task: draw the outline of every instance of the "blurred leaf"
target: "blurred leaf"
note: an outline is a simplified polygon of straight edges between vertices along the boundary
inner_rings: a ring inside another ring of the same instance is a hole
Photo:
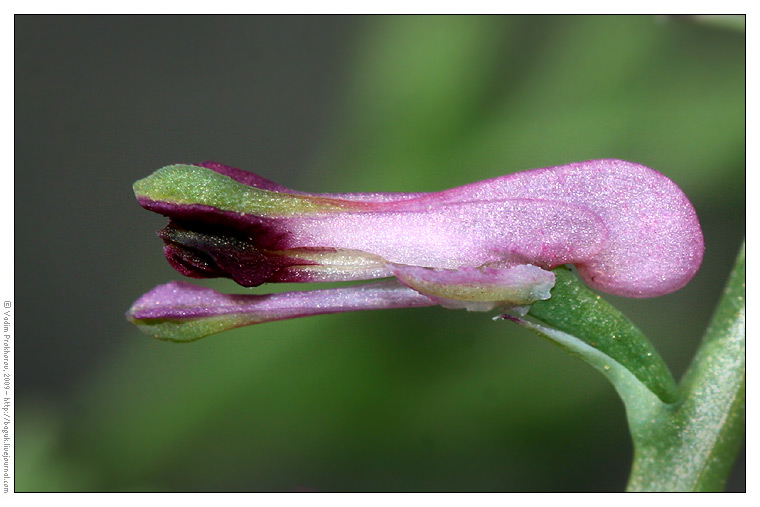
[[[15,419],[15,446],[16,450],[14,466],[15,475],[14,488],[15,492],[50,492],[73,491],[91,491],[95,485],[94,475],[74,457],[61,452],[61,442],[64,436],[57,410],[48,404],[39,400],[34,405],[27,402],[17,407],[17,415]]]
[[[318,165],[337,174],[334,183],[342,190],[433,190],[526,169],[597,158],[620,158],[642,163],[668,174],[693,198],[713,200],[732,193],[740,198],[744,183],[744,50],[739,33],[706,33],[702,27],[679,23],[662,24],[651,16],[508,16],[502,17],[384,18],[372,27],[356,66],[352,99],[346,107],[350,114],[339,131],[333,152]]]
[[[736,14],[732,15],[690,15],[670,16],[677,19],[696,22],[717,27],[730,29],[742,32],[745,32],[746,20],[746,16],[742,14]]]
[[[511,24],[517,20],[485,16],[426,16],[420,17],[388,16],[379,18],[369,28],[366,40],[362,41],[352,82],[352,88],[346,108],[348,113],[334,146],[340,148],[333,155],[338,160],[325,162],[331,168],[342,168],[341,181],[353,182],[353,188],[365,186],[375,191],[392,188],[394,184],[404,181],[406,191],[433,184],[443,188],[440,171],[457,148],[459,140],[468,134],[467,129],[484,114],[495,68],[493,63],[500,58],[500,43],[504,22]]]

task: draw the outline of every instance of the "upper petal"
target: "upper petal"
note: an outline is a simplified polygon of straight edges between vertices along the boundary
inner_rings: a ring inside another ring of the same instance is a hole
[[[396,263],[438,268],[474,267],[496,262],[535,264],[546,269],[569,263],[576,264],[581,275],[593,287],[615,294],[637,297],[662,295],[682,287],[697,272],[705,248],[694,208],[679,188],[662,174],[640,165],[617,160],[598,160],[518,173],[436,193],[422,194],[310,194],[293,191],[260,177],[219,164],[203,163],[212,169],[188,165],[169,166],[134,185],[140,203],[147,208],[190,223],[197,222],[234,228],[262,248],[279,251],[327,248],[365,252]]]
[[[475,267],[488,263],[510,261],[536,264],[548,268],[567,263],[589,259],[605,245],[608,232],[602,220],[587,208],[563,202],[493,195],[488,198],[455,201],[447,198],[445,193],[378,201],[355,201],[317,195],[305,195],[274,191],[247,185],[215,171],[195,166],[176,166],[165,167],[134,185],[141,205],[171,217],[191,229],[194,223],[232,229],[259,248],[285,252],[295,249],[335,249],[365,252],[395,263],[441,268]]]

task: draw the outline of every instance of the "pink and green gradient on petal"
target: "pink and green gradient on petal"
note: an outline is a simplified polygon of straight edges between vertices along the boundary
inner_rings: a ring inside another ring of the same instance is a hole
[[[134,190],[141,206],[169,217],[171,223],[158,234],[164,241],[166,258],[181,274],[196,278],[227,277],[248,288],[269,282],[304,282],[341,281],[397,277],[396,291],[411,291],[424,296],[426,303],[475,310],[522,307],[549,297],[554,281],[551,269],[564,264],[574,264],[583,280],[598,290],[628,297],[654,297],[674,291],[686,284],[698,270],[704,249],[701,229],[693,207],[681,190],[665,176],[644,166],[618,160],[598,160],[512,174],[436,193],[313,194],[291,190],[254,174],[213,162],[167,166],[135,184]],[[225,323],[244,318],[242,313],[227,314]],[[256,317],[251,323],[269,320]]]
[[[180,342],[193,341],[209,335],[247,325],[306,316],[364,310],[422,307],[436,305],[434,301],[416,291],[392,281],[382,281],[358,286],[263,295],[229,295],[185,282],[172,282],[158,286],[137,300],[127,314],[127,318],[146,333],[160,339]]]

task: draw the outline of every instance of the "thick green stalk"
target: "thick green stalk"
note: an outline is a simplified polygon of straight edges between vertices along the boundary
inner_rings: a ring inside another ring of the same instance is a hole
[[[723,489],[743,440],[745,397],[745,257],[743,246],[716,313],[693,362],[680,385],[676,386],[668,369],[644,335],[618,311],[587,288],[566,269],[555,270],[557,281],[550,300],[534,303],[528,315],[542,321],[538,323],[511,316],[505,317],[534,331],[595,367],[610,380],[624,403],[634,446],[634,460],[628,486],[628,491],[719,491]]]
[[[744,437],[745,380],[745,253],[743,245],[715,315],[694,360],[681,383],[682,401],[675,405],[654,407],[647,417],[641,418],[629,411],[629,420],[635,448],[634,461],[628,487],[628,491],[722,491]]]

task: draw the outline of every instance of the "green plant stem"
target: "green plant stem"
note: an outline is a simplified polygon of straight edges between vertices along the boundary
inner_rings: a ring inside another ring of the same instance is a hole
[[[744,437],[745,379],[745,257],[743,245],[716,312],[693,362],[680,385],[676,385],[667,367],[646,338],[628,319],[580,282],[566,269],[555,270],[557,281],[550,300],[535,303],[529,313],[538,323],[512,316],[502,316],[537,333],[582,359],[605,375],[613,385],[624,403],[634,446],[634,460],[628,486],[628,491],[719,491],[723,489]]]
[[[635,414],[627,406],[629,422],[634,443],[634,460],[628,486],[628,491],[722,491],[743,440],[744,430],[745,384],[745,251],[743,245],[716,312],[693,362],[680,385],[682,401],[670,405],[659,403]]]

